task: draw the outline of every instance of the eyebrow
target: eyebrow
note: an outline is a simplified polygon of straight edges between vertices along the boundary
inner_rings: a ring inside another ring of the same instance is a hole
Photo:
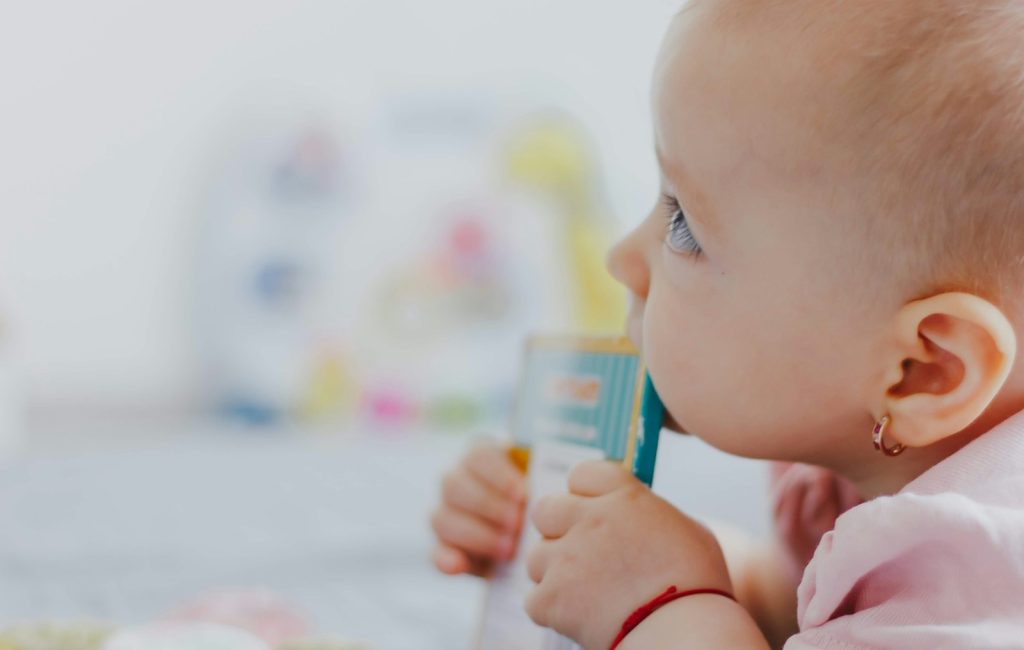
[[[698,189],[690,180],[684,171],[677,166],[670,164],[660,147],[655,146],[655,153],[661,174],[672,186],[677,195],[677,198],[684,209],[687,217],[699,223],[707,230],[715,234],[719,229],[716,222],[712,217],[710,204],[705,194]]]

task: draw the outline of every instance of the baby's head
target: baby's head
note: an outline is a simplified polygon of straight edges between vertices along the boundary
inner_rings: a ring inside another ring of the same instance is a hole
[[[1024,317],[1024,117],[1024,4],[1010,0],[862,0],[695,0],[673,20],[656,69],[653,99],[655,135],[665,197],[640,226],[612,251],[610,269],[635,294],[630,335],[641,344],[653,378],[677,423],[732,454],[821,463],[863,480],[899,462],[907,479],[1024,405],[1024,385],[1015,366],[1016,341]],[[895,461],[872,450],[871,427],[883,414],[891,417],[890,437],[911,449]],[[875,481],[882,492],[894,485]]]

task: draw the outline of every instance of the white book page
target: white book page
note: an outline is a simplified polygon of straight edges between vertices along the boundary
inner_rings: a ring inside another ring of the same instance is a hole
[[[538,443],[531,449],[528,480],[530,493],[525,522],[518,546],[519,551],[514,559],[498,568],[490,584],[477,650],[575,650],[579,647],[567,639],[534,624],[527,615],[524,608],[525,598],[534,585],[527,573],[525,557],[531,546],[540,539],[540,535],[529,522],[533,504],[542,496],[567,492],[567,479],[573,467],[583,461],[604,459],[604,453],[598,449],[560,442],[547,441]]]

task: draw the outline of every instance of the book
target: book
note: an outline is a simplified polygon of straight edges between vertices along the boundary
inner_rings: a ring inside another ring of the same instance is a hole
[[[566,492],[568,475],[576,464],[587,460],[602,459],[621,461],[640,480],[650,486],[653,480],[658,442],[665,410],[634,346],[627,338],[591,338],[534,336],[528,340],[511,430],[513,444],[509,456],[527,472],[530,498],[516,558],[495,568],[489,582],[475,650],[574,650],[578,647],[570,640],[534,624],[524,611],[524,600],[533,586],[525,567],[525,552],[540,536],[529,524],[529,510],[535,501],[546,494]]]

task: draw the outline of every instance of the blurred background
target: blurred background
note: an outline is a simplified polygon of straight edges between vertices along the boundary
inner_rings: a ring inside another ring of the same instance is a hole
[[[602,268],[606,247],[648,212],[658,193],[648,105],[649,78],[661,35],[680,2],[598,3],[570,0],[412,1],[324,0],[148,3],[102,0],[94,3],[42,2],[6,7],[0,30],[0,531],[0,627],[43,622],[122,627],[203,611],[228,619],[274,621],[264,638],[323,637],[362,640],[376,648],[468,648],[480,606],[481,585],[470,579],[444,579],[430,571],[428,518],[439,476],[478,434],[501,436],[513,393],[523,337],[530,331],[618,332],[625,298]],[[660,456],[655,488],[686,509],[760,533],[765,527],[763,467],[721,456],[695,441],[668,435]]]

